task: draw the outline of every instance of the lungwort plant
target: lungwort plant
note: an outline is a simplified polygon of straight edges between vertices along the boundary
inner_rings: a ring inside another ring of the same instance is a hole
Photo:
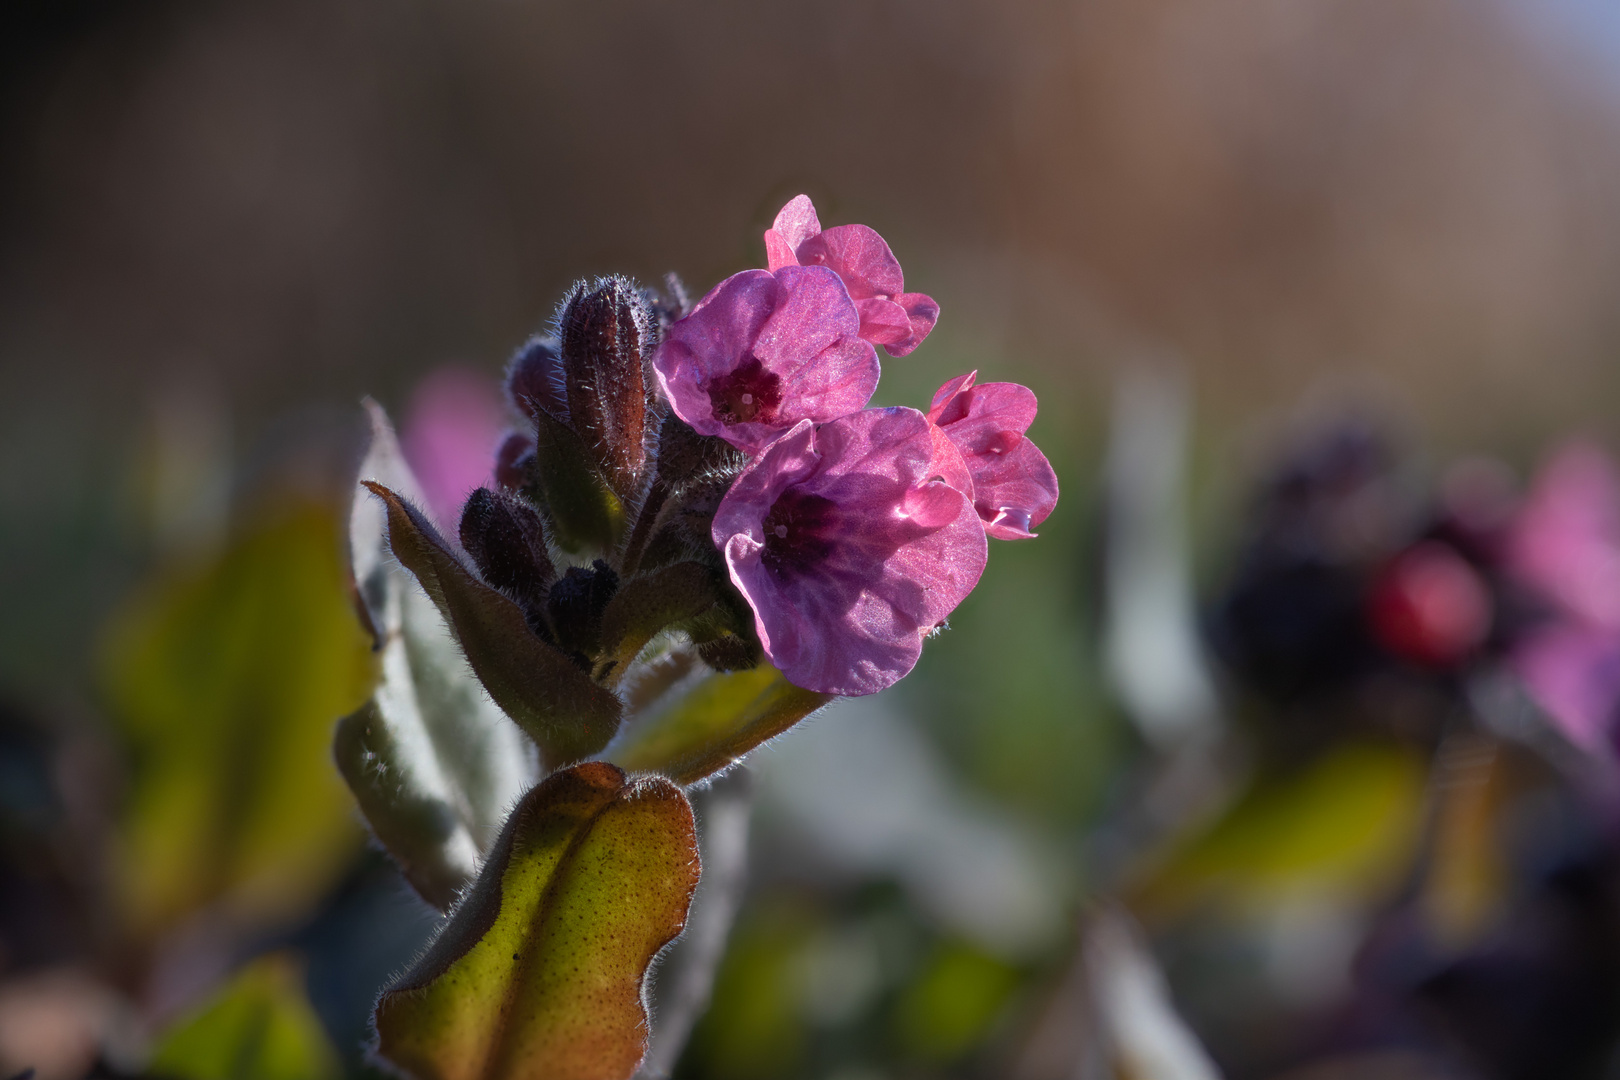
[[[619,277],[576,285],[561,304],[553,335],[529,342],[510,364],[506,390],[521,424],[497,450],[489,486],[470,493],[453,537],[435,527],[381,408],[371,404],[372,437],[350,526],[357,604],[380,655],[381,680],[367,705],[338,724],[335,756],[373,832],[423,899],[448,914],[432,946],[384,992],[375,1012],[377,1056],[419,1080],[630,1077],[647,1043],[646,983],[653,960],[682,931],[700,872],[694,817],[684,789],[707,781],[838,696],[877,693],[911,671],[925,641],[980,580],[990,538],[1028,538],[1057,502],[1053,469],[1025,435],[1037,403],[1027,388],[958,377],[943,386],[927,410],[866,407],[880,377],[876,345],[903,357],[932,331],[939,306],[904,287],[900,266],[880,235],[860,224],[822,229],[808,198],[791,200],[766,236],[770,268],[738,273],[689,306],[673,279],[666,299]]]

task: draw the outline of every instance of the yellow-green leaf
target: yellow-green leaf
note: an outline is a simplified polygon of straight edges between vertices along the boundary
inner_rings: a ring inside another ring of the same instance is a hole
[[[579,760],[602,749],[616,732],[623,707],[617,697],[595,682],[568,657],[533,633],[519,605],[478,579],[452,552],[421,513],[385,486],[367,481],[364,485],[386,503],[389,537],[394,554],[418,579],[427,593],[441,608],[474,671],[494,701],[540,745],[548,767]]]
[[[279,918],[298,914],[327,887],[360,840],[347,791],[331,764],[328,748],[333,721],[361,705],[375,680],[375,661],[347,600],[336,512],[329,506],[301,503],[265,509],[215,557],[164,576],[133,599],[112,624],[103,671],[110,705],[132,747],[135,766],[118,863],[122,908],[137,933],[155,933],[202,904],[223,901],[238,918]]]
[[[789,683],[776,668],[766,664],[747,671],[711,674],[668,706],[638,725],[608,756],[628,770],[660,773],[686,786],[733,765],[756,746],[781,733],[833,700],[833,696],[806,690]]]
[[[555,773],[522,799],[469,893],[421,960],[381,997],[376,1014],[377,1054],[421,1080],[622,1080],[633,1074],[644,1053],[647,1024],[643,988],[651,960],[682,930],[700,867],[691,807],[677,787],[662,778],[631,779],[614,766],[593,761]]]
[[[183,1080],[331,1080],[341,1076],[340,1063],[305,995],[299,965],[281,953],[259,958],[237,974],[211,1001],[170,1029],[158,1042],[148,1069],[151,1075]]]
[[[1134,891],[1133,907],[1147,915],[1162,915],[1212,898],[1248,912],[1262,912],[1276,902],[1305,892],[1371,899],[1398,881],[1411,857],[1422,814],[1424,766],[1416,752],[1394,744],[1362,743],[1340,746],[1296,775],[1262,779],[1208,831],[1190,842]]]

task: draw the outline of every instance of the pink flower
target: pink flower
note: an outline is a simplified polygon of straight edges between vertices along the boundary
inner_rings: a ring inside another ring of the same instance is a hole
[[[931,331],[939,315],[939,306],[931,297],[920,293],[905,293],[901,266],[880,234],[865,225],[841,225],[823,231],[810,198],[801,194],[785,204],[765,236],[769,269],[798,265],[822,265],[834,270],[843,281],[860,312],[860,336],[875,344],[882,344],[892,357],[901,357],[914,350]]]
[[[736,585],[751,605],[759,637],[770,660],[796,685],[824,693],[856,695],[875,693],[902,678],[917,663],[923,640],[975,586],[987,561],[987,542],[976,512],[958,487],[965,470],[949,440],[936,437],[924,414],[908,408],[868,409],[819,426],[803,420],[762,452],[740,475],[718,507],[712,533]]]
[[[463,503],[470,492],[488,482],[491,475],[493,457],[506,425],[505,409],[494,380],[461,368],[442,368],[424,377],[413,394],[401,435],[402,451],[417,478],[434,519],[453,534]]]
[[[732,276],[712,290],[687,317],[673,324],[652,358],[659,382],[677,415],[701,434],[717,436],[748,452],[756,452],[801,420],[826,421],[863,409],[876,387],[880,371],[874,348],[859,336],[860,319],[838,276],[825,268],[788,266],[774,272],[751,270]]]
[[[1572,742],[1589,751],[1614,750],[1620,725],[1620,474],[1607,454],[1593,444],[1577,441],[1565,446],[1540,470],[1511,528],[1507,548],[1507,569],[1551,606],[1549,621],[1528,633],[1513,649],[1512,663],[1530,695]]]
[[[1594,626],[1620,631],[1620,474],[1604,450],[1584,441],[1567,444],[1541,469],[1512,530],[1508,550],[1508,566],[1520,580],[1534,587],[1568,616]]]
[[[1514,651],[1512,663],[1530,696],[1572,743],[1592,753],[1614,753],[1620,724],[1620,633],[1565,623],[1548,626],[1532,632]]]
[[[927,418],[946,435],[962,455],[973,486],[967,490],[989,536],[1007,540],[1032,538],[1031,528],[1043,522],[1056,505],[1059,492],[1057,478],[1047,458],[1024,434],[1036,416],[1037,401],[1032,391],[1014,383],[992,383],[975,386],[976,371],[946,382],[934,396]]]

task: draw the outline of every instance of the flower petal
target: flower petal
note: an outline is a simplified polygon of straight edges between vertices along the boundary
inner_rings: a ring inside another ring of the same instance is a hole
[[[885,345],[887,351],[896,358],[904,356],[915,349],[931,332],[937,321],[940,309],[938,304],[929,296],[919,293],[905,293],[895,297],[894,301],[906,312],[911,328],[911,336],[906,341],[892,345]]]
[[[870,298],[856,302],[860,317],[860,336],[870,342],[888,347],[890,351],[911,341],[913,335],[911,323],[904,309],[890,299]]]
[[[1024,434],[1037,416],[1038,403],[1034,393],[1027,388],[1015,383],[990,383],[965,387],[951,399],[941,402],[940,397],[951,384],[947,383],[935,397],[936,405],[929,411],[935,422],[946,429],[966,457],[995,451],[996,447],[1005,443],[1007,433]]]
[[[767,255],[767,269],[773,272],[784,267],[799,265],[792,245],[774,228],[763,233]]]
[[[974,473],[973,501],[989,536],[1007,540],[1033,538],[1032,528],[1041,524],[1054,509],[1059,496],[1058,480],[1048,460],[1035,444],[1022,436],[1018,444],[1009,452],[979,467]]]
[[[940,428],[931,424],[930,428],[933,444],[934,456],[928,471],[930,479],[938,479],[972,499],[974,484],[966,463],[957,447]]]
[[[776,232],[791,249],[795,249],[806,240],[822,231],[813,203],[807,195],[799,194],[784,205],[774,220],[771,232]]]
[[[777,288],[773,310],[756,331],[751,351],[770,369],[785,377],[842,338],[858,336],[860,325],[859,313],[836,275],[823,267],[789,266],[773,273]]]
[[[950,380],[941,386],[934,396],[927,415],[929,420],[936,425],[941,423],[941,418],[946,407],[962,392],[973,386],[977,374],[976,370]]]
[[[1511,533],[1508,564],[1515,574],[1579,620],[1611,630],[1620,630],[1620,471],[1606,452],[1592,443],[1574,442],[1561,449],[1540,471]]]
[[[880,368],[873,346],[859,337],[849,337],[834,343],[803,366],[792,376],[784,379],[784,400],[780,415],[784,423],[806,418],[825,421],[862,410],[871,398],[878,384]]]
[[[809,237],[795,247],[801,265],[825,265],[837,273],[844,281],[852,298],[857,301],[874,297],[890,299],[903,291],[903,274],[899,263],[889,246],[876,231],[865,225],[853,224],[834,227]]]
[[[777,307],[779,286],[774,275],[764,270],[749,270],[733,275],[718,286],[698,304],[690,315],[674,323],[668,331],[666,342],[678,342],[686,347],[690,360],[704,376],[710,376],[732,370],[751,350],[760,331]]]
[[[971,496],[990,536],[1000,539],[1026,539],[1035,535],[1029,529],[1045,520],[1057,503],[1058,481],[1047,458],[1023,434],[1034,420],[1037,410],[1036,396],[1024,386],[1011,383],[973,384],[976,372],[948,381],[935,395],[928,414],[961,453],[973,483]]]
[[[1620,634],[1563,624],[1532,633],[1515,651],[1512,662],[1531,696],[1571,741],[1587,751],[1601,751],[1613,746],[1616,720],[1620,713]]]
[[[716,511],[712,526],[712,537],[717,547],[723,550],[732,536],[745,535],[761,544],[764,540],[763,520],[785,489],[813,475],[822,458],[817,451],[815,425],[809,420],[802,420],[775,441],[739,474]]]

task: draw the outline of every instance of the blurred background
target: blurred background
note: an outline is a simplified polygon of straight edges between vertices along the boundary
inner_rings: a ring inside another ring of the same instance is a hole
[[[434,926],[365,837],[328,754],[331,723],[366,696],[367,646],[348,609],[337,529],[360,444],[362,394],[387,405],[425,466],[445,410],[495,440],[502,365],[578,276],[679,274],[694,292],[764,259],[760,235],[787,197],[810,193],[824,222],[874,225],[943,315],[924,349],[886,364],[878,403],[918,405],[963,370],[1034,387],[1042,412],[1029,434],[1053,461],[1065,494],[1038,541],[995,545],[984,581],[893,692],[837,706],[755,757],[749,886],[708,1010],[674,1071],[683,1078],[869,1080],[905,1077],[1620,1077],[1620,890],[1613,735],[1620,696],[1620,488],[1611,458],[1620,430],[1620,12],[1602,0],[1107,0],[547,5],[524,3],[25,0],[0,15],[0,1070],[55,1076],[359,1076],[369,1002]]]

